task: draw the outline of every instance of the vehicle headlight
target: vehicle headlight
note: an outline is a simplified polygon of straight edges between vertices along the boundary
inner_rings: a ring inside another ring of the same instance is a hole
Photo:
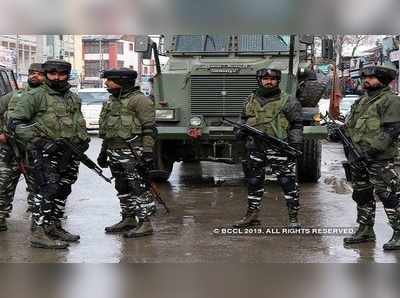
[[[156,120],[173,120],[175,116],[175,113],[173,109],[156,109],[155,112],[155,116]]]
[[[202,122],[202,118],[197,116],[193,116],[195,117],[191,117],[189,122],[190,124],[190,126],[194,126],[196,127],[201,126]]]

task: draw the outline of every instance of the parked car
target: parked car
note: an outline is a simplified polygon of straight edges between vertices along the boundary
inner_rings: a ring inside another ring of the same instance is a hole
[[[88,131],[89,130],[99,130],[99,118],[103,103],[108,99],[109,95],[108,91],[104,88],[88,88],[86,89],[79,89],[78,94],[82,103],[82,112],[84,117],[86,121]]]

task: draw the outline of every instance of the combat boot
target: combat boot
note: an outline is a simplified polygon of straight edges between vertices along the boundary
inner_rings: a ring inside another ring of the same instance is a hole
[[[6,218],[4,217],[0,217],[0,232],[2,231],[6,231],[8,230]]]
[[[108,233],[119,233],[133,229],[138,225],[138,223],[135,217],[136,216],[124,216],[123,214],[121,221],[111,226],[105,228],[105,232]]]
[[[383,249],[386,250],[400,250],[400,207],[392,209],[390,208],[385,208],[385,211],[388,217],[389,221],[390,224],[393,229],[393,233],[392,237],[388,242],[383,245]]]
[[[153,229],[151,223],[149,219],[143,219],[145,220],[140,220],[137,226],[133,229],[132,229],[122,235],[126,238],[136,238],[151,235],[153,234]]]
[[[55,222],[57,223],[51,225],[46,231],[47,234],[54,239],[59,240],[61,240],[67,242],[77,242],[80,240],[80,236],[78,235],[73,234],[69,232],[62,227],[61,222]]]
[[[259,209],[248,209],[246,214],[243,218],[236,222],[235,222],[233,226],[237,228],[245,227],[258,224],[260,223],[259,218],[258,220]]]
[[[294,228],[292,229],[301,228],[301,224],[298,221],[298,210],[292,208],[288,208],[288,228]]]
[[[344,238],[344,244],[354,244],[368,242],[374,242],[375,240],[375,235],[374,231],[373,226],[364,224],[360,224],[358,229],[354,234],[349,237]]]
[[[63,241],[54,239],[47,235],[45,231],[45,228],[41,226],[37,226],[33,232],[32,233],[31,242],[31,246],[36,248],[51,249],[64,249],[68,248],[69,244]]]
[[[386,250],[400,250],[400,231],[394,231],[393,234],[392,238],[386,243],[383,245],[383,249]]]

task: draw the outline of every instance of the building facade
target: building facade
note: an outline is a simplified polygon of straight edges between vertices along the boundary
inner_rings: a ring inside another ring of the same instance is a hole
[[[88,36],[82,36],[83,60],[84,65],[83,70],[84,73],[82,83],[81,81],[83,87],[103,87],[103,81],[100,77],[100,73],[105,69],[124,67],[137,70],[139,63],[138,55],[134,50],[134,42],[129,40],[124,40],[122,35],[90,35]]]

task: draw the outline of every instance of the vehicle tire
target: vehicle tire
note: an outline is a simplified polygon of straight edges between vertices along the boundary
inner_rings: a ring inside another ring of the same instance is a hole
[[[155,147],[155,151],[156,169],[151,171],[150,170],[151,179],[156,182],[167,182],[170,177],[171,173],[173,169],[174,160],[170,158],[169,157],[166,152],[165,153],[162,149],[162,144],[158,143]]]
[[[298,99],[301,103],[303,107],[315,107],[324,94],[326,88],[326,84],[323,82],[315,80],[316,81],[306,81],[303,86],[299,89]]]
[[[298,165],[298,177],[300,182],[317,182],[321,175],[321,159],[322,145],[320,140],[311,139],[304,141],[303,153],[299,160]]]

